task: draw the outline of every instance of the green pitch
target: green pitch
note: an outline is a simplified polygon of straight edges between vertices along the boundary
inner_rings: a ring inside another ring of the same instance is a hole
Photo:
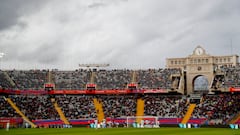
[[[240,129],[238,130],[233,130],[229,128],[203,128],[193,129],[195,128],[190,129],[170,128],[147,129],[145,128],[141,129],[127,128],[117,128],[101,129],[97,129],[77,128],[73,128],[69,129],[9,129],[11,130],[7,131],[4,129],[0,129],[0,135],[240,135]]]

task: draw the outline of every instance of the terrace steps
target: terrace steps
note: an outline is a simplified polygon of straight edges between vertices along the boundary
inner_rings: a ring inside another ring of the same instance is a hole
[[[98,122],[102,122],[104,118],[104,115],[102,103],[96,98],[93,99],[94,104],[98,119]]]
[[[6,78],[10,83],[12,87],[15,87],[17,85],[15,83],[8,74],[7,72],[3,72]]]
[[[137,109],[136,116],[144,116],[144,100],[142,98],[138,98],[140,99],[137,99]],[[141,117],[137,117],[136,122],[140,123],[142,119]]]
[[[65,123],[63,124],[69,125],[70,125],[70,124],[68,120],[65,116],[62,110],[57,103],[53,97],[51,100],[55,108],[55,109],[58,113],[60,117],[60,119]]]
[[[190,104],[188,109],[184,117],[181,122],[182,124],[186,124],[190,118],[194,109],[196,106],[196,104]]]
[[[15,110],[23,119],[25,121],[30,124],[32,128],[36,128],[37,126],[26,117],[15,104],[11,99],[12,98],[6,98],[6,101],[11,105],[14,110],[15,108]]]
[[[239,119],[240,121],[240,112],[239,112],[227,123],[231,124],[235,124]]]

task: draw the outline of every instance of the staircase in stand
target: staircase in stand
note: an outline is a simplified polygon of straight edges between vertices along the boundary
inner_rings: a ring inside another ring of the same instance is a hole
[[[240,121],[240,112],[239,112],[227,123],[230,124],[235,124],[239,119]]]
[[[60,119],[65,123],[63,124],[70,125],[69,121],[68,121],[60,107],[58,105],[54,98],[51,99],[51,100],[55,108],[55,109],[58,113],[60,117]]]
[[[186,124],[190,118],[194,109],[196,106],[196,104],[190,104],[189,108],[188,108],[187,112],[181,122],[182,124]]]
[[[136,83],[137,78],[136,80],[137,76],[137,75],[136,71],[133,71],[132,74],[132,78],[131,82],[134,83]]]
[[[92,83],[93,84],[95,80],[94,81],[96,74],[95,72],[91,72],[90,83]]]
[[[8,74],[7,72],[3,72],[6,78],[10,83],[12,87],[15,87],[16,85],[9,75]]]
[[[137,109],[136,116],[144,116],[144,100],[142,98],[138,98],[140,99],[137,99]],[[142,119],[142,117],[137,117],[136,122],[140,123]]]
[[[98,119],[98,122],[102,122],[104,118],[104,114],[102,104],[97,98],[94,98],[93,100],[94,104]]]
[[[36,128],[37,126],[26,117],[14,103],[10,98],[5,98],[6,101],[11,105],[14,110],[15,108],[15,110],[23,119],[25,121],[30,124],[32,128]]]

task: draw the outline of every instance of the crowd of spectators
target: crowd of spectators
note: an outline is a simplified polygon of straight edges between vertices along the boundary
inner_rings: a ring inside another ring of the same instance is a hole
[[[217,74],[214,79],[213,82],[212,88],[218,89],[219,88],[223,88],[236,87],[240,87],[240,66],[231,67],[223,66],[216,70],[216,72]]]
[[[141,88],[146,89],[151,89],[149,88],[156,89],[160,88],[165,89],[171,89],[172,83],[173,79],[172,81],[171,75],[175,74],[179,74],[180,77],[181,71],[180,69],[150,69],[148,70],[138,70],[137,73],[137,79],[136,79],[139,84]]]
[[[195,118],[206,118],[210,121],[212,121],[217,124],[226,124],[226,122],[236,114],[239,112],[240,108],[240,95],[238,94],[222,94],[220,95],[210,95],[204,96],[201,103],[199,105],[198,103],[196,107],[194,110],[192,117]]]
[[[170,96],[155,94],[144,95],[145,105],[145,115],[148,116],[156,116],[164,118],[175,118],[182,117],[184,116],[184,112],[186,112],[187,106],[187,99],[185,96],[175,95]]]
[[[225,76],[225,84],[228,86],[234,86],[232,87],[236,86],[240,86],[240,67],[237,67],[233,68],[225,68],[225,72],[224,70]]]
[[[102,96],[98,96],[101,98],[99,98],[103,105],[103,108],[105,117],[115,118],[118,117],[131,116],[135,116],[136,112],[136,104],[137,100],[136,96],[132,95],[106,95]]]
[[[91,73],[93,71],[89,70],[85,70],[81,69],[80,70],[70,71],[57,71],[57,70],[52,72],[54,79],[53,78],[56,88],[57,89],[85,89],[85,86],[88,82],[89,84]]]
[[[10,71],[5,71],[8,75],[14,84],[15,87],[14,88],[26,90],[27,89],[32,89],[34,90],[43,89],[45,81],[46,83],[47,81],[47,77],[48,71],[46,70],[8,70]],[[9,79],[8,81],[10,81]]]
[[[132,71],[134,70],[120,69],[107,70],[103,69],[101,70],[81,69],[77,69],[79,70],[68,71],[50,70],[52,71],[46,70],[16,70],[0,71],[0,79],[1,81],[0,86],[5,88],[26,90],[29,89],[35,90],[40,89],[44,89],[44,83],[54,83],[57,89],[86,89],[86,84],[91,83],[96,84],[96,89],[123,89],[127,88],[127,84],[131,83],[135,83],[139,84],[139,88],[146,89],[160,89],[158,88],[166,89],[170,89],[173,84],[174,79],[170,76],[173,74],[179,74],[180,77],[181,71],[178,69],[156,69],[140,70]]]
[[[97,89],[125,89],[128,83],[130,83],[132,78],[132,71],[130,70],[100,70],[96,72],[95,81],[95,82],[97,85]]]
[[[67,71],[51,70],[51,77],[49,77],[49,70],[14,70],[0,71],[0,87],[8,89],[33,89],[31,90],[39,89],[43,89],[45,83],[51,82],[55,84],[56,89],[86,89],[86,84],[90,83],[94,83],[98,87],[95,89],[123,89],[127,88],[127,84],[132,83],[133,80],[137,83],[140,89],[170,89],[174,86],[176,89],[179,84],[181,73],[181,69],[158,69],[136,70],[135,71],[126,69],[102,70],[80,69],[71,71]],[[214,89],[234,87],[240,87],[240,67],[228,67],[222,66],[218,71],[213,80],[212,87]],[[174,78],[173,75],[175,75],[180,76]],[[135,76],[134,77],[133,72],[136,72]]]
[[[102,104],[105,118],[116,118],[136,115],[137,102],[138,96],[136,95],[70,95],[56,95],[55,100],[64,113],[67,119],[93,119],[97,118],[97,115],[93,101],[93,98],[97,98]],[[226,124],[235,114],[239,113],[240,107],[240,94],[221,94],[219,95],[204,95],[201,100],[201,102],[197,104],[192,114],[192,118],[206,118],[210,123],[219,124]],[[162,118],[183,118],[186,113],[189,106],[189,97],[180,95],[172,95],[150,94],[146,94],[140,97],[145,101],[144,110],[144,116],[156,116]],[[53,105],[53,103],[49,97],[50,96],[36,96],[12,95],[8,97],[10,97],[13,101],[19,108],[30,120],[43,119],[47,119],[58,120],[59,116]],[[0,116],[3,117],[20,117],[9,104],[5,100],[2,95],[0,98]]]
[[[31,95],[27,96],[21,95],[12,95],[14,96],[10,96],[10,97],[16,105],[23,113],[24,114],[31,120],[40,119],[51,119],[56,120],[54,119],[59,119],[59,115],[58,114],[54,108],[53,104],[48,96],[35,96]]]
[[[62,109],[66,117],[66,118],[71,119],[79,119],[84,118],[82,119],[93,118],[97,118],[96,113],[93,101],[93,96],[85,95],[76,95],[78,96],[70,95],[65,95],[63,96],[56,96],[56,98],[55,98],[57,102]]]
[[[4,96],[0,96],[0,117],[20,117],[15,111],[7,102],[4,98],[6,98]]]
[[[226,87],[225,86],[225,79],[224,75],[215,75],[214,79],[213,80],[212,87],[211,88],[216,90],[219,89]]]
[[[238,94],[222,94],[218,95],[206,95],[201,98],[201,102],[198,104],[196,106],[191,117],[194,118],[206,118],[210,123],[217,124],[225,124],[239,112],[240,108],[240,95]],[[145,115],[156,116],[164,118],[183,118],[187,111],[190,102],[189,97],[183,96],[168,96],[152,94],[153,95],[146,95],[144,96],[145,102]]]

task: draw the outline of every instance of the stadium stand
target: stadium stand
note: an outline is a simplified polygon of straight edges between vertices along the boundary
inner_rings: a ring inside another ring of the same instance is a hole
[[[190,103],[187,95],[167,93],[160,93],[163,91],[151,91],[162,89],[167,92],[171,91],[173,84],[178,86],[178,83],[174,84],[176,78],[172,79],[174,74],[180,76],[182,71],[179,69],[166,69],[130,70],[124,69],[104,70],[106,69],[96,70],[79,69],[74,71],[64,71],[52,70],[49,78],[49,70],[14,70],[0,71],[0,118],[21,118],[10,105],[5,102],[4,97],[8,95],[16,105],[29,119],[37,124],[43,121],[46,123],[54,123],[62,124],[59,114],[51,99],[54,98],[58,106],[71,124],[88,124],[97,118],[98,113],[95,107],[94,99],[97,99],[102,105],[104,118],[108,120],[112,119],[116,120],[120,123],[125,123],[127,116],[136,116],[137,112],[137,107],[139,96],[142,98],[141,106],[144,106],[144,116],[158,116],[160,123],[171,124],[177,124],[182,121],[188,109]],[[210,125],[225,125],[233,119],[239,113],[240,107],[240,94],[230,92],[213,95],[203,95],[201,102],[196,105],[190,118],[189,122],[201,124],[206,123]],[[220,68],[220,72],[216,72],[211,88],[216,89],[235,87],[240,86],[239,75],[240,77],[240,67],[223,67]],[[50,81],[56,85],[55,90],[44,93],[44,84]],[[138,84],[138,89],[131,91],[126,88],[127,84],[134,83]],[[89,82],[97,85],[96,90],[90,91],[86,90],[86,86]],[[38,94],[30,92],[26,94],[21,93],[21,91],[33,90],[40,91]],[[109,89],[112,93],[106,93],[96,94]],[[79,90],[83,93],[74,93],[74,90]],[[238,118],[234,123],[240,123]],[[55,91],[59,91],[59,93],[50,93]],[[73,92],[69,95],[66,91]],[[145,92],[149,90],[151,92]],[[5,93],[7,91],[10,93]]]
[[[125,89],[128,83],[133,83],[131,82],[133,75],[133,71],[124,69],[124,70],[119,69],[111,70],[97,70],[93,71],[91,70],[80,69],[73,71],[64,71],[52,70],[51,73],[53,77],[51,77],[52,82],[56,85],[56,89],[85,89],[87,83],[94,83],[97,84],[97,89],[103,90],[104,89]],[[27,89],[38,90],[44,88],[44,84],[48,82],[48,74],[49,70],[30,70],[26,71],[18,70],[10,70],[6,71],[0,71],[1,87],[15,89]],[[170,89],[172,84],[172,80],[171,75],[174,74],[180,74],[180,69],[150,69],[146,70],[136,70],[136,83],[140,84],[142,89],[155,89],[159,88]],[[91,76],[94,71],[95,73],[94,77],[93,82],[91,82]]]

